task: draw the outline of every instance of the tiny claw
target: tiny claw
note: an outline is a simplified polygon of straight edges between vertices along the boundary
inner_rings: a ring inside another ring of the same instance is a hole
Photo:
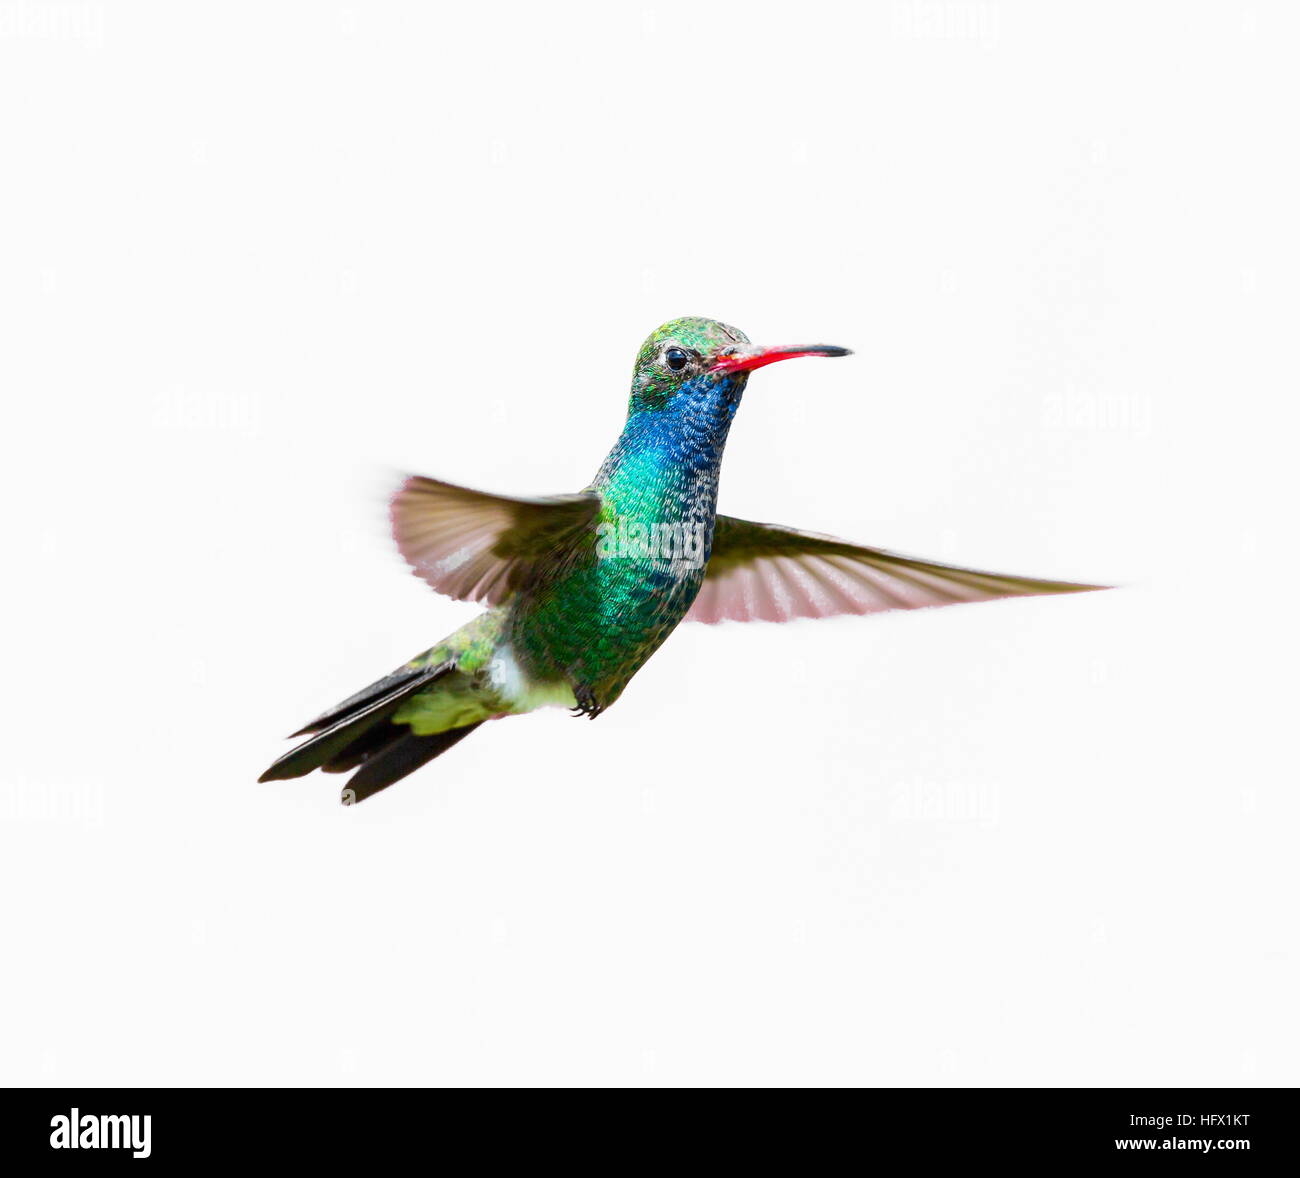
[[[584,686],[573,689],[577,706],[570,710],[576,715],[585,715],[590,719],[596,718],[604,709],[596,698],[594,693],[590,688]]]

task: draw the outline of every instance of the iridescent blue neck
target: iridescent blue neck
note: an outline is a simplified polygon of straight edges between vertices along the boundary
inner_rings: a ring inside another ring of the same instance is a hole
[[[646,406],[633,401],[623,430],[591,486],[621,509],[663,518],[700,514],[702,509],[711,515],[716,497],[718,471],[732,419],[741,400],[748,373],[739,373],[721,377],[704,375],[683,384],[663,404]]]

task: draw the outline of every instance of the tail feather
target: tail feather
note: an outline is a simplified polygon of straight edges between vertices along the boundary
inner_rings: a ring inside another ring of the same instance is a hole
[[[430,671],[444,668],[416,665],[408,665],[380,679],[324,712],[292,734],[290,738],[318,733],[343,719],[356,714],[365,706],[387,697],[393,692],[413,683],[417,680],[424,682]]]
[[[392,715],[404,701],[455,669],[454,660],[423,669],[411,676],[389,676],[400,681],[386,691],[375,691],[390,681],[385,679],[353,697],[354,704],[345,711],[345,704],[325,713],[322,719],[335,717],[308,740],[277,759],[258,779],[262,782],[299,777],[338,759],[345,759],[355,744]]]
[[[480,726],[483,720],[469,725],[430,735],[416,735],[408,729],[400,733],[396,739],[383,745],[379,750],[363,756],[361,767],[349,780],[342,792],[342,801],[346,805],[362,801],[415,771],[459,742]]]
[[[322,772],[336,774],[350,771],[401,738],[409,730],[405,727],[388,723],[377,725],[361,736],[338,755],[322,763],[320,767]]]

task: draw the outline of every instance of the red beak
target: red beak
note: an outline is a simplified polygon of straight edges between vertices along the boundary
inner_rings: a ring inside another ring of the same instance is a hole
[[[778,361],[805,356],[817,356],[838,357],[852,354],[850,349],[833,345],[814,344],[771,347],[744,346],[718,353],[708,371],[715,373],[724,373],[750,371]]]

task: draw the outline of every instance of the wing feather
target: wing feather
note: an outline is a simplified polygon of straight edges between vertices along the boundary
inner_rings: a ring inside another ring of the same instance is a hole
[[[711,623],[722,621],[776,621],[923,608],[1019,596],[1090,591],[1106,586],[1031,578],[963,568],[854,544],[832,537],[718,515],[712,552],[703,585],[685,620]]]
[[[591,494],[525,499],[493,495],[419,476],[408,477],[390,501],[390,515],[394,540],[413,572],[437,591],[457,599],[498,605],[520,587],[538,557],[548,556],[587,533],[599,509],[599,499]]]

